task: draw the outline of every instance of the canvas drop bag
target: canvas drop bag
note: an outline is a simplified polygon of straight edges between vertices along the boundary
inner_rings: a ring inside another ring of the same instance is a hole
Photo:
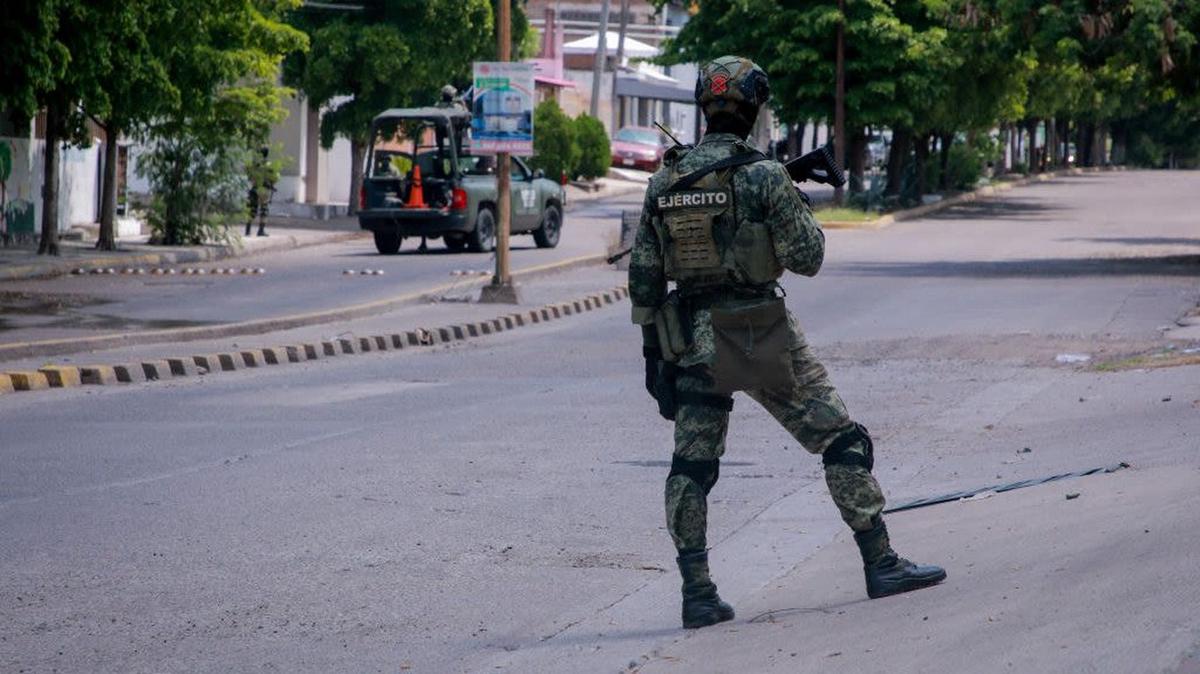
[[[795,384],[790,357],[791,331],[783,299],[776,299],[764,303],[742,308],[714,308],[710,310],[715,342],[715,362],[711,368],[716,390],[726,392],[762,389],[775,390],[790,390]]]

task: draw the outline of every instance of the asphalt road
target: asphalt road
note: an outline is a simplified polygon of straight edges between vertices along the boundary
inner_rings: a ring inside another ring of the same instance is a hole
[[[853,412],[877,437],[877,474],[893,502],[1127,460],[1147,475],[1174,474],[1169,484],[1127,483],[1158,510],[1109,522],[1096,517],[1143,507],[1141,500],[1107,493],[1095,517],[1026,502],[969,515],[932,508],[895,516],[896,546],[905,555],[948,565],[947,585],[894,601],[862,602],[861,573],[821,479],[819,467],[757,407],[739,395],[721,477],[710,503],[712,555],[721,593],[743,611],[734,625],[697,634],[678,629],[678,582],[661,514],[661,487],[669,460],[670,426],[656,417],[642,387],[639,343],[623,305],[434,352],[384,354],[144,386],[20,394],[0,399],[0,670],[35,672],[371,671],[476,672],[757,671],[740,666],[795,641],[786,630],[747,621],[764,610],[806,608],[779,621],[805,631],[805,648],[784,653],[777,671],[824,671],[834,651],[838,671],[1011,671],[996,659],[923,660],[904,650],[912,637],[944,652],[1016,653],[1027,671],[1161,671],[1185,662],[1200,640],[1186,609],[1196,581],[1171,561],[1199,553],[1191,536],[1175,535],[1166,551],[1105,544],[1154,518],[1169,531],[1188,531],[1188,515],[1162,500],[1192,488],[1181,476],[1196,471],[1200,400],[1196,366],[1111,372],[1055,363],[1068,352],[1103,359],[1164,347],[1161,329],[1200,302],[1200,243],[1194,217],[1200,174],[1135,172],[1065,178],[876,232],[830,231],[827,267],[816,279],[788,278],[788,300]],[[1055,579],[1028,587],[1087,589],[1013,601],[1002,631],[975,615],[1026,574],[1053,571]],[[1126,599],[1120,573],[1170,580],[1177,601],[1130,601],[1118,615],[1102,610]],[[911,628],[941,606],[947,629]],[[919,669],[887,668],[888,654]],[[1050,623],[1055,639],[1029,638]]]
[[[489,272],[495,269],[494,253],[451,252],[439,241],[430,241],[426,253],[417,252],[420,239],[408,239],[397,256],[379,256],[369,235],[360,239],[193,266],[207,270],[226,267],[262,267],[265,275],[203,276],[67,276],[54,279],[0,283],[0,343],[224,323],[311,312],[373,301],[475,277],[454,276],[454,272]],[[613,200],[581,202],[568,208],[559,245],[553,249],[537,249],[530,236],[513,236],[510,263],[513,270],[604,252],[618,237],[621,210],[640,210],[640,193]],[[383,276],[343,276],[345,269],[385,271]]]

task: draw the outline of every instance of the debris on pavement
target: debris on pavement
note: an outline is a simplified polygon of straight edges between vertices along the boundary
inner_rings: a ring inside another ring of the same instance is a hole
[[[1055,356],[1055,362],[1062,364],[1077,364],[1087,362],[1091,360],[1091,356],[1087,354],[1066,353]]]
[[[1074,493],[1067,493],[1065,496],[1066,500],[1072,500],[1078,498],[1081,494],[1077,492],[1072,492]]]

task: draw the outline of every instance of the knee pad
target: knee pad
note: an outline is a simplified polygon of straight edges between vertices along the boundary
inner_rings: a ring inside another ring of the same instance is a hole
[[[840,434],[823,453],[823,462],[824,466],[835,465],[860,466],[869,471],[873,469],[873,443],[866,428],[859,423],[855,423],[854,427]],[[850,449],[860,443],[863,449],[862,453]]]
[[[678,456],[673,456],[668,479],[677,475],[681,475],[689,478],[702,488],[706,497],[719,478],[719,459],[696,461],[685,459]]]

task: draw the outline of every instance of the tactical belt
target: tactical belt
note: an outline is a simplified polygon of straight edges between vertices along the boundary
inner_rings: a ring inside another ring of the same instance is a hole
[[[679,190],[686,190],[708,174],[723,169],[754,163],[768,159],[766,155],[758,151],[753,151],[731,156],[715,162],[682,177],[673,184],[666,192],[673,192]]]
[[[689,310],[706,309],[723,302],[742,300],[775,299],[777,284],[773,283],[766,286],[743,286],[721,287],[680,293],[681,300]]]

